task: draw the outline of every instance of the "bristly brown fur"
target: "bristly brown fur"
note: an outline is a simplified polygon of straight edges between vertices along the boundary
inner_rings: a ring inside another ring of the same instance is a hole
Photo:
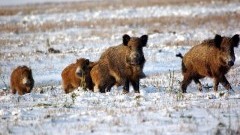
[[[99,61],[92,69],[90,73],[91,73],[91,77],[95,88],[101,92],[101,93],[108,92],[110,91],[111,87],[115,85],[116,83],[116,81],[114,77],[109,74],[110,71],[108,67],[107,61]],[[97,92],[96,90],[95,92]]]
[[[148,36],[144,35],[140,38],[135,37],[131,37],[127,35],[123,35],[123,44],[116,46],[111,47],[106,50],[101,56],[99,62],[96,67],[95,66],[91,72],[91,76],[92,76],[95,89],[99,89],[101,93],[106,91],[106,87],[108,92],[114,84],[120,85],[124,85],[124,89],[125,89],[127,93],[129,90],[129,81],[133,85],[135,92],[139,92],[139,80],[144,76],[143,69],[145,61],[144,55],[142,49],[146,45],[147,41],[147,37]],[[131,48],[137,50],[137,53],[139,57],[137,64],[129,64],[132,62],[131,59],[131,54],[133,51],[132,52]]]
[[[12,93],[15,94],[16,94],[17,91],[19,95],[22,95],[26,93],[30,93],[34,85],[34,80],[32,76],[32,72],[31,69],[26,66],[20,66],[18,67],[14,70],[13,71],[11,75],[10,84],[11,90],[12,88]],[[23,79],[26,78],[27,83],[25,84],[23,84]]]
[[[216,35],[214,39],[206,40],[204,41],[200,44],[195,46],[186,53],[182,60],[182,71],[184,78],[181,84],[181,88],[184,93],[186,92],[187,87],[191,82],[193,79],[195,83],[199,85],[199,90],[201,91],[202,90],[202,86],[199,80],[200,79],[206,77],[210,77],[214,79],[214,90],[217,91],[218,89],[218,84],[221,83],[227,90],[232,89],[229,82],[227,80],[225,76],[225,75],[233,65],[235,60],[234,49],[234,47],[237,47],[239,43],[239,35],[235,35],[231,38],[227,37],[221,37],[220,35]]]
[[[90,72],[92,68],[95,64],[94,62],[89,62],[89,60],[84,58],[81,58],[77,60],[76,63],[71,64],[65,68],[62,72],[61,77],[62,75],[62,82],[63,88],[66,94],[71,92],[78,87],[83,87],[82,84],[86,84],[85,88],[84,89],[94,90],[93,89],[93,85],[92,80],[90,74]],[[77,75],[76,71],[79,66],[84,73],[84,76],[81,77]]]

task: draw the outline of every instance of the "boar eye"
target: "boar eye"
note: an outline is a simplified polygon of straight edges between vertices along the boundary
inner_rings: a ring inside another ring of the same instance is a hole
[[[227,51],[227,48],[223,47],[220,49],[225,52]]]
[[[224,47],[223,46],[222,51],[226,52],[230,52],[231,50],[231,48],[229,47]]]

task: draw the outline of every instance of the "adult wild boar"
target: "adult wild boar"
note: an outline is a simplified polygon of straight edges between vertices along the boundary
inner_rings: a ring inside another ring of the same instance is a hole
[[[143,70],[145,59],[143,51],[143,47],[145,47],[147,43],[148,37],[147,35],[144,35],[139,38],[140,37],[130,37],[129,35],[125,34],[122,38],[123,42],[122,44],[108,48],[101,56],[99,62],[98,69],[97,67],[92,69],[91,73],[93,80],[98,80],[93,77],[102,78],[94,87],[94,91],[105,91],[106,87],[107,87],[108,91],[114,84],[120,85],[124,85],[123,90],[124,94],[129,92],[129,83],[131,83],[136,93],[139,93],[139,83],[141,78],[145,77],[145,73],[144,75]],[[92,82],[95,84],[97,83],[94,81]],[[96,70],[100,70],[97,73]]]
[[[106,61],[102,60],[104,61],[99,61],[92,69],[90,73],[91,75],[92,80],[94,85],[95,92],[96,92],[100,91],[101,93],[110,92],[111,88],[116,84],[116,81],[114,77],[109,74],[109,70],[110,71],[108,67],[107,61]]]
[[[10,80],[10,86],[12,90],[12,93],[15,94],[16,94],[17,91],[19,95],[22,95],[26,93],[30,93],[34,85],[34,80],[32,74],[32,70],[26,66],[19,66],[15,69],[14,69],[11,75]]]
[[[69,93],[73,91],[74,89],[78,87],[82,87],[85,89],[93,90],[93,86],[92,81],[90,74],[90,70],[91,70],[94,64],[95,63],[88,61],[90,60],[83,58],[81,58],[76,60],[76,63],[73,63],[68,66],[63,70],[61,75],[62,77],[62,82],[63,88],[65,92],[65,93]]]
[[[214,79],[214,91],[216,92],[218,89],[219,82],[220,83],[228,90],[232,89],[231,85],[230,84],[226,78],[225,75],[234,64],[235,60],[234,47],[238,47],[239,41],[239,35],[237,35],[237,34],[232,37],[223,37],[220,35],[216,35],[214,39],[206,40],[204,41],[200,44],[195,46],[187,52],[184,56],[184,57],[180,54],[176,55],[182,58],[182,68],[183,80],[181,84],[181,88],[183,93],[187,93],[186,92],[187,87],[191,82],[193,79],[196,84],[198,84],[200,92],[202,90],[202,86],[199,80],[200,79],[205,77],[209,77]]]

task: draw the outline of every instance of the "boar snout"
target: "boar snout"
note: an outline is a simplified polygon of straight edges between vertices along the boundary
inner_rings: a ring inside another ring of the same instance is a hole
[[[85,73],[81,68],[77,68],[76,70],[76,74],[80,77],[83,77]]]
[[[139,65],[141,61],[141,55],[139,53],[133,52],[135,53],[131,53],[130,56],[130,64],[133,65]]]
[[[25,76],[22,80],[22,83],[25,85],[30,85],[31,83],[31,81],[26,77]]]
[[[235,60],[235,56],[232,56],[226,61],[228,66],[231,67],[234,65]]]
[[[230,60],[232,61],[228,61],[228,66],[230,66],[230,67],[234,65],[234,61]]]

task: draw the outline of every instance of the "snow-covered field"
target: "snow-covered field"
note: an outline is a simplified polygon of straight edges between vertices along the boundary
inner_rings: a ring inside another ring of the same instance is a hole
[[[0,135],[15,134],[164,134],[217,134],[240,134],[240,48],[235,49],[236,63],[226,76],[236,92],[234,94],[221,96],[221,92],[225,89],[220,85],[219,93],[214,93],[212,89],[212,81],[209,77],[201,80],[205,88],[201,93],[197,91],[197,86],[193,83],[188,87],[187,94],[182,95],[179,91],[180,83],[182,79],[181,70],[181,60],[175,56],[178,52],[185,53],[193,46],[205,39],[213,38],[216,33],[225,36],[232,36],[240,33],[240,4],[239,0],[226,1],[222,0],[210,1],[190,1],[184,2],[173,0],[166,2],[162,0],[136,1],[85,1],[68,3],[40,4],[13,6],[4,6],[4,3],[0,8],[0,110]],[[147,74],[147,78],[141,80],[140,89],[140,95],[136,95],[133,91],[125,95],[121,94],[122,87],[113,88],[111,92],[105,94],[88,92],[79,89],[69,94],[64,94],[61,84],[61,73],[64,68],[78,58],[84,57],[96,62],[104,50],[111,46],[120,44],[124,33],[134,36],[149,35],[148,46],[143,50],[147,61],[143,71]],[[20,65],[26,65],[32,68],[35,85],[32,93],[21,96],[9,94],[9,81],[12,70]],[[48,48],[60,49],[60,53],[49,53]]]

